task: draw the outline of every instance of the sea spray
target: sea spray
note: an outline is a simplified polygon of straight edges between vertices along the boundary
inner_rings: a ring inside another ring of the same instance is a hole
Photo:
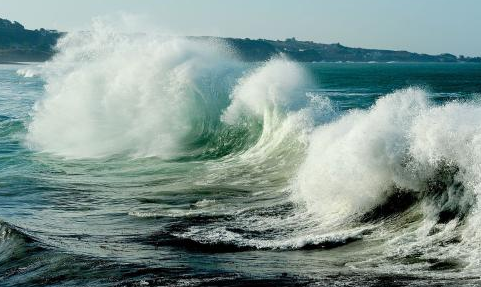
[[[304,70],[300,65],[282,57],[274,58],[273,59],[241,78],[231,94],[231,104],[224,112],[222,116],[222,120],[230,124],[234,124],[244,116],[248,117],[253,115],[262,118],[265,114],[269,112],[285,114],[290,111],[294,111],[307,106],[307,99],[305,90],[308,85],[308,76]]]
[[[104,157],[119,154],[130,154],[137,157],[156,156],[167,158],[175,156],[218,120],[220,111],[227,101],[229,73],[236,70],[236,62],[221,44],[208,41],[197,41],[180,38],[160,37],[149,35],[126,35],[103,26],[94,26],[94,31],[70,33],[58,43],[59,53],[43,67],[42,75],[46,80],[46,95],[34,108],[27,138],[29,145],[35,149],[70,158]]]
[[[481,182],[480,174],[481,160],[480,136],[481,112],[479,105],[474,102],[453,102],[438,106],[428,101],[428,93],[416,87],[395,92],[379,99],[370,110],[353,110],[334,122],[320,126],[312,133],[306,159],[302,164],[292,188],[294,197],[304,203],[311,212],[318,214],[322,225],[335,228],[369,220],[381,221],[386,218],[395,218],[397,212],[405,212],[406,216],[418,217],[417,212],[421,211],[422,220],[418,226],[411,224],[409,232],[391,234],[392,238],[387,243],[387,256],[402,258],[421,252],[423,258],[443,258],[448,261],[464,257],[471,268],[479,267],[478,256],[465,253],[466,248],[478,248],[481,241],[479,226],[481,214],[478,204]],[[406,204],[414,206],[406,211]]]
[[[403,168],[409,149],[408,141],[409,129],[415,117],[423,112],[427,107],[426,94],[421,90],[409,89],[400,91],[381,99],[368,111],[356,110],[350,112],[335,122],[318,127],[312,136],[307,158],[300,170],[298,184],[299,192],[307,201],[312,209],[333,220],[354,214],[364,213],[383,201],[386,191],[396,185],[409,188],[416,182],[411,173]]]

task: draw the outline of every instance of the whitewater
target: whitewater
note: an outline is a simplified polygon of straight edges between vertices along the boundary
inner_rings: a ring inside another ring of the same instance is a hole
[[[103,23],[95,23],[90,32],[71,32],[59,41],[54,59],[41,64],[0,66],[0,286],[146,286],[239,286],[243,284],[273,284],[277,286],[316,285],[336,282],[341,286],[392,286],[446,284],[473,286],[481,284],[481,207],[478,202],[481,195],[481,66],[474,64],[427,64],[297,63],[280,54],[263,63],[244,63],[237,57],[236,51],[218,39],[160,36],[154,33],[124,34]]]

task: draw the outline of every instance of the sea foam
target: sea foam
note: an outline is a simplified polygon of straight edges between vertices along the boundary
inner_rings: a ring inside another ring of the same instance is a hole
[[[102,25],[95,25],[91,32],[74,32],[61,39],[57,48],[60,52],[43,67],[41,74],[46,80],[46,96],[36,104],[28,130],[27,141],[32,148],[70,158],[101,157],[125,153],[137,156],[157,156],[167,158],[174,156],[199,133],[199,122],[202,129],[210,119],[219,115],[218,101],[221,94],[211,93],[210,84],[222,90],[222,83],[210,83],[211,80],[221,80],[216,74],[228,74],[236,64],[225,47],[212,41],[197,41],[179,37],[163,37],[151,35],[126,35]]]

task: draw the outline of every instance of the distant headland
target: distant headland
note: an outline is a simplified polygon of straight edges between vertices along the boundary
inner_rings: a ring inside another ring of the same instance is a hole
[[[65,34],[54,30],[47,30],[43,29],[35,30],[28,30],[24,28],[24,26],[17,22],[13,22],[4,19],[0,19],[0,63],[11,62],[35,62],[48,60],[54,53],[54,47],[59,37]]]
[[[398,51],[374,49],[353,48],[344,46],[338,43],[334,44],[323,44],[310,41],[299,41],[294,38],[283,40],[250,39],[207,37],[192,37],[196,38],[209,38],[222,40],[234,49],[242,60],[251,62],[267,60],[277,54],[282,53],[294,60],[301,62],[424,62],[474,62],[481,63],[481,57],[472,57],[456,56],[448,53],[437,55],[422,54],[403,51]],[[0,63],[17,62],[39,62],[49,60],[55,53],[55,45],[58,39],[66,33],[43,29],[29,30],[19,23],[0,18]]]

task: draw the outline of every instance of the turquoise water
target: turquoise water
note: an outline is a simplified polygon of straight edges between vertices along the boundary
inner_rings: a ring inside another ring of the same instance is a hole
[[[85,60],[66,42],[60,55],[48,64],[0,65],[0,286],[215,286],[266,285],[284,286],[338,283],[342,286],[467,285],[480,283],[479,262],[481,235],[478,230],[481,216],[477,202],[481,158],[479,142],[481,78],[481,64],[357,63],[294,63],[281,57],[265,63],[245,64],[210,51],[211,46],[183,41],[161,45],[160,51],[141,43],[146,55],[130,63],[137,46],[128,42],[124,48],[113,45]]]

